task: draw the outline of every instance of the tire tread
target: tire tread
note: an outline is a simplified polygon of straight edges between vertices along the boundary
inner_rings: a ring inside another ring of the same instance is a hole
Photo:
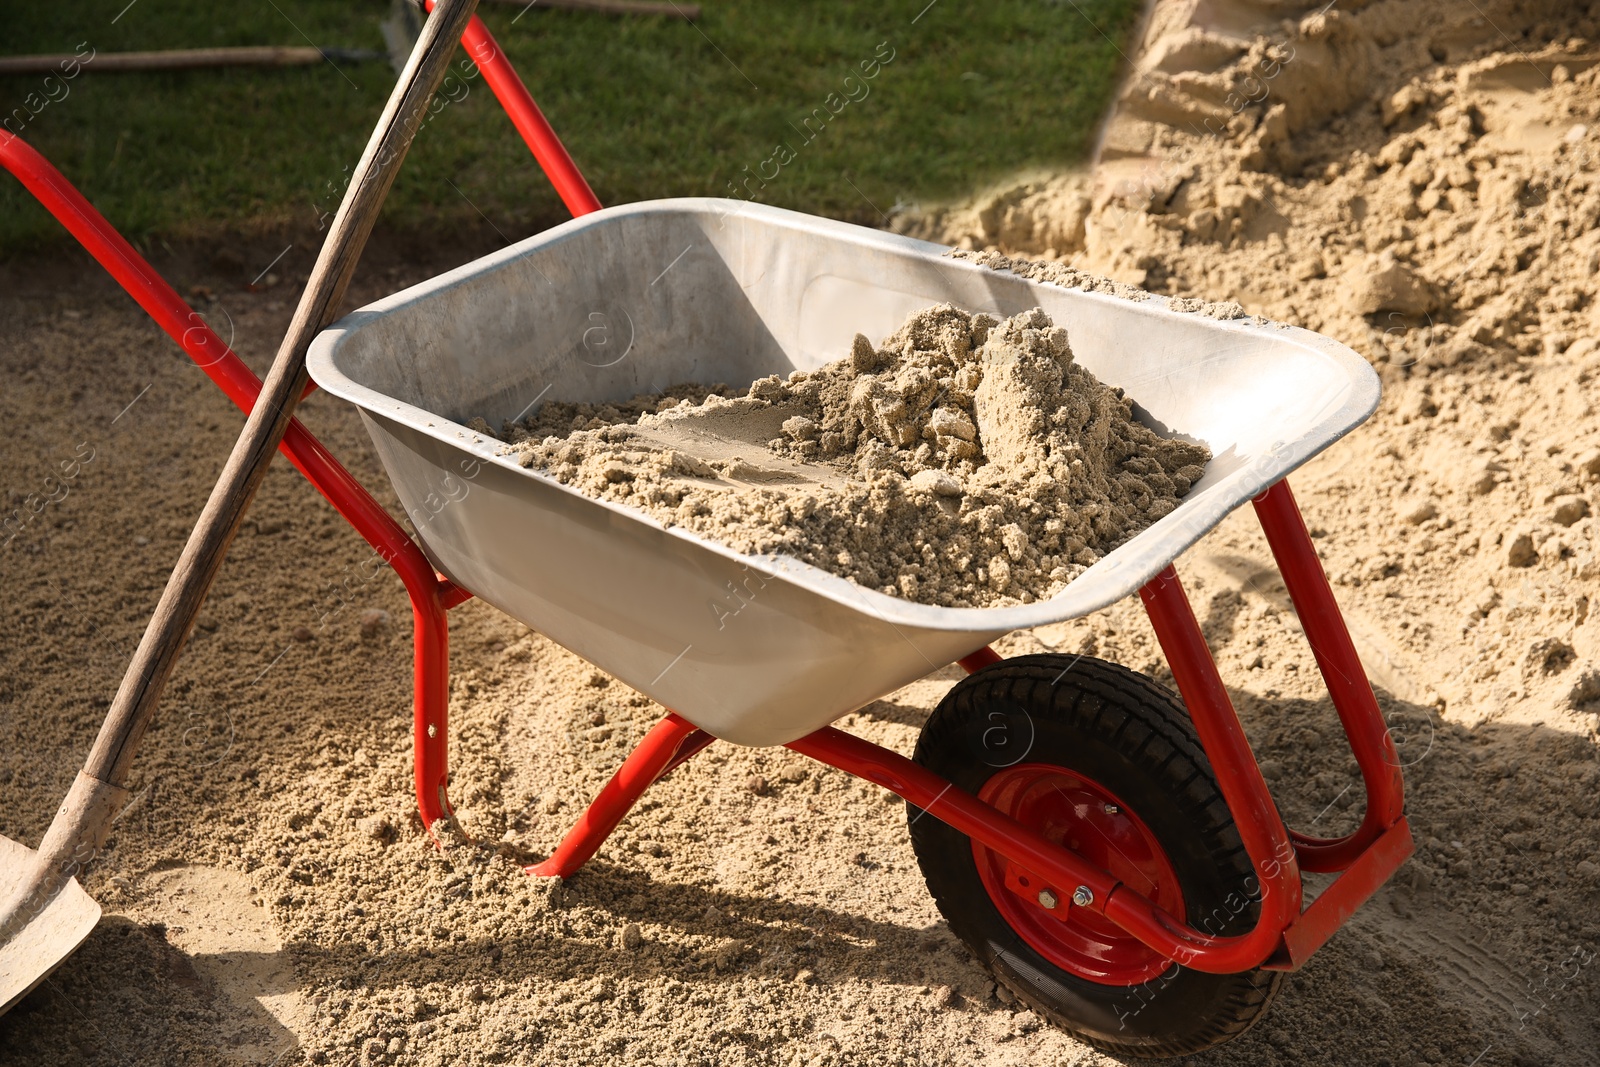
[[[1196,832],[1215,841],[1210,853],[1220,867],[1241,878],[1251,875],[1252,866],[1189,717],[1176,696],[1145,676],[1103,660],[1046,654],[1011,658],[974,673],[952,689],[925,725],[916,747],[916,761],[944,775],[943,758],[959,748],[958,731],[984,704],[999,699],[1068,723],[1114,747],[1150,775],[1174,801],[1195,815]],[[1228,987],[1218,998],[1221,1007],[1196,1031],[1163,1041],[1123,1044],[1075,1029],[1072,1019],[1044,1010],[1050,1021],[1108,1052],[1154,1058],[1188,1055],[1227,1041],[1247,1031],[1266,1011],[1282,986],[1283,973],[1259,970],[1215,977]],[[944,899],[926,852],[936,850],[929,827],[910,826],[914,846],[936,904],[948,918],[962,902]],[[1034,997],[996,966],[996,953],[985,946],[974,951],[994,978],[1039,1011]]]

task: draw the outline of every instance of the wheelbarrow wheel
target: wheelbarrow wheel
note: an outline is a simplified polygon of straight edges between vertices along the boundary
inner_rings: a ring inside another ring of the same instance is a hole
[[[969,675],[947,694],[920,734],[915,761],[1047,837],[1077,852],[1202,931],[1224,936],[1250,930],[1259,911],[1259,884],[1185,709],[1176,695],[1135,671],[1088,657],[1033,655],[1004,661]],[[1191,1054],[1239,1036],[1262,1016],[1279,989],[1282,973],[1259,970],[1220,976],[1179,967],[1095,913],[1071,904],[1074,886],[1051,886],[923,811],[909,808],[911,840],[930,892],[953,932],[973,951],[998,982],[1043,1018],[1109,1052],[1146,1058]]]

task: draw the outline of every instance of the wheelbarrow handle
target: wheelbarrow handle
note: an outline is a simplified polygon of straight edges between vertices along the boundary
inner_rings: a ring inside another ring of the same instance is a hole
[[[85,764],[38,850],[36,871],[0,912],[0,942],[8,938],[83,865],[104,842],[113,816],[126,799],[126,781],[132,760],[228,549],[288,427],[307,383],[306,354],[313,337],[335,318],[350,279],[385,198],[477,4],[477,0],[441,0],[428,19],[358,165],[259,396],[158,603]]]

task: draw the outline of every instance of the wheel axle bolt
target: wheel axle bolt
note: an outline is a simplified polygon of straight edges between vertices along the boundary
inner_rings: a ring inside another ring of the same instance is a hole
[[[1104,812],[1108,815],[1115,815],[1119,813],[1120,809],[1117,804],[1108,803],[1104,805]]]
[[[1075,890],[1072,896],[1072,903],[1080,907],[1086,907],[1093,903],[1094,895],[1088,886],[1079,885]]]
[[[1054,909],[1058,906],[1059,900],[1055,893],[1048,889],[1040,891],[1037,898],[1039,904],[1044,908],[1048,910]]]

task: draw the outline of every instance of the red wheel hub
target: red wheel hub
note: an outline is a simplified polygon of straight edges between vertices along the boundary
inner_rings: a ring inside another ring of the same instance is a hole
[[[1186,917],[1177,877],[1159,841],[1140,818],[1110,791],[1076,772],[1048,764],[1026,763],[998,771],[981,789],[979,799],[1126,883],[1180,920]],[[1168,958],[1152,950],[1095,911],[1072,903],[1075,886],[1057,886],[975,841],[971,844],[980,878],[1003,919],[1027,943],[1050,962],[1074,975],[1107,985],[1135,985],[1160,975],[1172,964]]]

